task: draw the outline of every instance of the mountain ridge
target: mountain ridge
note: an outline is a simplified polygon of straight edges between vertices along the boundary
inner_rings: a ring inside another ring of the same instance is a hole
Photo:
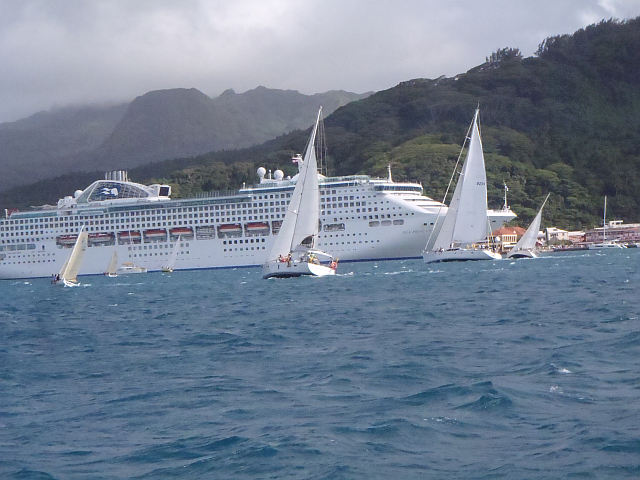
[[[364,98],[369,94],[357,94],[341,91],[333,91],[312,95],[305,95],[293,90],[285,91],[258,87],[240,94],[228,89],[221,97],[211,98],[196,89],[180,88],[147,92],[128,103],[111,106],[88,106],[59,108],[46,112],[40,112],[21,120],[0,124],[0,163],[5,173],[0,179],[0,190],[76,171],[84,171],[134,168],[149,162],[197,155],[217,150],[242,148],[263,142],[289,131],[307,127],[313,122],[317,108],[321,103],[328,113],[351,101]]]

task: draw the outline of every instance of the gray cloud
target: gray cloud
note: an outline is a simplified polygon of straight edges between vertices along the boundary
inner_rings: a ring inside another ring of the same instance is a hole
[[[613,17],[623,19],[640,15],[640,3],[635,0],[572,0],[558,1],[503,0],[445,2],[426,0],[371,1],[357,0],[233,0],[89,0],[81,2],[69,0],[0,0],[0,121],[12,121],[53,106],[126,101],[154,89],[194,86],[209,95],[217,95],[229,87],[241,92],[262,85],[272,88],[295,89],[307,94],[336,89],[358,92],[387,89],[402,81],[420,77],[454,76],[475,66],[500,47],[519,47],[525,56],[532,55],[541,41],[548,36],[570,33],[589,24]]]

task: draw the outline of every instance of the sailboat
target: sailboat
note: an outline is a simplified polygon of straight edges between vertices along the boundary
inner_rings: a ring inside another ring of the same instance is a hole
[[[105,276],[112,277],[117,277],[117,251],[114,251],[109,264],[106,271],[104,273]]]
[[[266,262],[262,267],[263,278],[278,277],[295,277],[304,275],[323,276],[335,274],[337,263],[331,255],[314,248],[319,228],[319,188],[316,153],[316,137],[321,119],[322,108],[320,108],[316,122],[311,134],[303,160],[298,159],[299,174],[282,224]]]
[[[621,244],[614,240],[606,241],[606,216],[607,198],[605,195],[604,200],[603,227],[603,239],[602,243],[597,243],[589,245],[589,249],[594,249],[615,248],[620,249],[627,248],[626,245]]]
[[[487,214],[487,193],[485,165],[478,123],[479,110],[476,110],[470,129],[471,133],[467,155],[460,174],[447,213],[432,248],[423,250],[423,258],[426,263],[454,261],[483,260],[494,260],[501,259],[501,255],[484,245],[479,246],[479,242],[484,242],[490,233],[489,220]]]
[[[540,228],[542,211],[550,194],[549,192],[543,203],[534,219],[524,234],[516,244],[507,254],[507,258],[537,258],[537,255],[534,251],[536,245],[538,232]]]
[[[161,269],[162,272],[169,273],[173,272],[174,266],[177,256],[177,254],[179,246],[181,239],[180,235],[175,244],[173,249],[168,263],[164,266]]]
[[[78,272],[82,264],[84,256],[88,243],[88,233],[82,228],[79,233],[71,253],[58,274],[53,276],[52,283],[54,284],[68,286],[78,286],[79,284],[77,278]]]

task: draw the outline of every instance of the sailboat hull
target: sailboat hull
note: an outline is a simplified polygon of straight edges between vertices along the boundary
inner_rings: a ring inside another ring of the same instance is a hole
[[[262,267],[263,278],[270,278],[272,277],[283,278],[305,276],[326,276],[335,274],[335,269],[324,265],[297,261],[284,262],[277,261],[265,263]]]
[[[424,252],[423,257],[425,263],[451,262],[458,261],[469,261],[492,260],[499,260],[502,258],[500,254],[486,249],[464,249],[460,248],[440,251],[436,251]]]
[[[523,258],[537,258],[537,256],[533,251],[526,249],[521,249],[523,250],[518,250],[516,251],[512,250],[507,254],[506,258],[510,259],[512,258],[516,259]]]

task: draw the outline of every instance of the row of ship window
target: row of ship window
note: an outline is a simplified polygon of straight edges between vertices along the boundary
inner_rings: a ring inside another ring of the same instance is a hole
[[[138,220],[150,222],[199,218],[220,217],[221,211],[209,213],[177,213],[181,211],[204,210],[230,210],[230,212],[225,212],[221,215],[257,215],[265,213],[285,211],[281,206],[273,209],[255,208],[248,210],[234,210],[232,205],[222,206],[198,207],[189,207],[173,209],[162,209],[145,212],[136,211],[132,212],[118,212],[107,215],[92,216],[86,215],[79,215],[71,216],[70,221],[60,221],[60,219],[49,218],[10,220],[6,221],[6,227],[0,223],[0,231],[9,231],[42,228],[59,228],[79,226],[83,224],[91,226],[96,225],[114,225],[128,222],[130,217],[143,217]],[[368,202],[326,203],[323,198],[321,208],[344,208],[365,206]],[[272,206],[285,205],[289,202],[287,201],[264,202],[264,206],[268,203]],[[334,197],[326,200],[340,201],[343,197]],[[251,204],[242,204],[241,208],[251,207]],[[257,203],[252,206],[263,207],[263,203]],[[378,211],[378,207],[373,207],[373,212]],[[362,210],[371,212],[372,208]],[[361,213],[358,208],[357,213]]]
[[[237,205],[221,205],[198,207],[188,207],[168,209],[160,209],[147,211],[117,212],[111,214],[94,216],[88,215],[73,215],[67,220],[89,220],[88,225],[100,224],[105,224],[104,218],[111,219],[109,223],[119,223],[120,217],[157,216],[151,220],[147,217],[145,221],[155,221],[188,218],[209,217],[208,211],[217,211],[214,216],[220,216],[220,210],[231,210],[230,215],[240,215],[238,208],[245,209],[249,208],[253,210],[242,210],[242,215],[263,213],[259,207],[287,205],[289,201],[273,201],[269,202],[245,203]],[[39,218],[0,221],[0,232],[3,228],[1,224],[12,225],[19,225],[45,223],[45,228],[55,228],[65,226],[71,222],[60,222],[58,218],[45,217]],[[327,202],[342,202],[343,197],[329,197],[320,199],[323,206]],[[367,201],[345,202],[344,207],[367,206]],[[343,200],[354,200],[355,196],[345,196]],[[343,204],[333,204],[333,208],[342,208]],[[331,209],[331,203],[326,204]],[[198,214],[193,212],[208,212]],[[285,195],[290,197],[289,193]]]
[[[404,219],[394,219],[393,221],[389,220],[381,220],[383,221],[374,220],[369,222],[369,227],[396,225],[404,225]],[[0,251],[8,251],[32,249],[36,248],[35,244],[17,244],[15,245],[0,245]],[[339,231],[345,231],[345,223],[340,223],[338,224],[325,224],[323,228],[324,232]],[[378,220],[378,214],[374,217]],[[333,220],[337,222],[337,218]],[[251,240],[252,244],[253,240]]]

